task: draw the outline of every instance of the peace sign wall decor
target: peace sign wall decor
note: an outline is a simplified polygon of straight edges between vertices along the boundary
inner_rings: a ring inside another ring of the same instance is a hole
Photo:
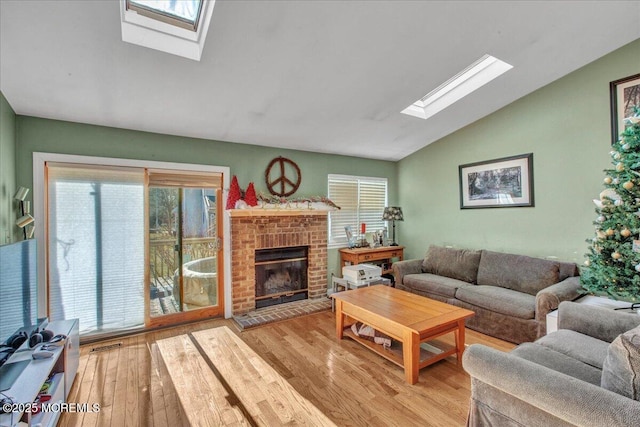
[[[291,160],[283,157],[277,157],[272,160],[267,167],[265,174],[265,179],[267,187],[270,193],[276,196],[285,197],[292,195],[299,187],[301,183],[301,171],[297,164]],[[287,177],[291,175],[291,179]]]

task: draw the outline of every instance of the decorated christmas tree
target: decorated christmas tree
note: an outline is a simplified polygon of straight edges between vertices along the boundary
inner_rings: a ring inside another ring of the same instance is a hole
[[[241,196],[241,191],[238,183],[237,176],[233,175],[227,199],[226,209],[234,209],[237,201],[241,200],[242,194]]]
[[[605,170],[604,184],[606,188],[600,195],[600,200],[593,200],[596,205],[595,237],[588,240],[590,246],[584,268],[581,273],[581,281],[584,291],[598,295],[604,295],[617,299],[635,302],[640,300],[640,124],[640,109],[635,107],[635,116],[625,120],[625,129],[617,142],[613,144],[611,153],[613,168]]]

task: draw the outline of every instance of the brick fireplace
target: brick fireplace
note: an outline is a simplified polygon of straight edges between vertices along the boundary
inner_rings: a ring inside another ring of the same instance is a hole
[[[255,310],[256,306],[255,291],[256,280],[255,267],[255,251],[265,249],[295,247],[303,246],[308,247],[307,257],[308,267],[307,281],[308,287],[308,295],[310,299],[326,296],[327,288],[327,211],[317,210],[289,210],[250,209],[246,210],[230,210],[231,226],[231,271],[232,293],[232,314],[236,316]]]

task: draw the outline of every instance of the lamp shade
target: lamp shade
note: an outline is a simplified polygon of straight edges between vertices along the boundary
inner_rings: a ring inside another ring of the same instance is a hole
[[[403,215],[402,208],[400,207],[390,206],[392,207],[385,207],[384,210],[382,219],[388,221],[403,221]]]

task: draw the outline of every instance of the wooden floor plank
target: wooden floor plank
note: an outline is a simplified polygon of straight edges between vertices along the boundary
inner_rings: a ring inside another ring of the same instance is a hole
[[[111,425],[111,420],[113,408],[113,403],[116,391],[118,364],[118,358],[113,354],[103,354],[103,356],[107,362],[107,367],[105,374],[104,382],[101,395],[98,396],[101,407],[101,411],[98,415],[98,419],[97,423],[100,425]],[[105,353],[110,352],[118,353],[120,351],[119,347],[112,350],[106,350]]]
[[[232,320],[218,319],[191,324],[112,341],[123,343],[120,349],[94,353],[88,351],[99,344],[81,345],[79,370],[68,401],[80,403],[94,403],[89,399],[99,399],[98,403],[110,408],[110,412],[94,418],[98,426],[148,425],[161,427],[185,425],[173,384],[157,353],[156,342],[163,339],[220,326],[228,326],[305,398],[312,403],[337,425],[362,426],[404,426],[410,420],[412,425],[437,426],[461,426],[465,424],[470,392],[470,378],[456,362],[455,357],[450,357],[420,371],[417,385],[406,384],[403,370],[390,362],[350,340],[338,341],[335,337],[334,314],[329,311],[254,328],[240,333]],[[515,345],[467,329],[466,344],[481,343],[506,352]],[[83,425],[83,421],[91,422],[91,415],[85,419],[83,413],[63,413],[59,426]]]
[[[153,421],[152,425],[159,427],[168,427],[167,414],[164,402],[165,398],[160,375],[158,368],[159,363],[158,359],[159,355],[157,344],[147,339],[146,342],[150,356],[151,382],[150,390],[151,396],[156,396],[151,399],[153,417]],[[169,389],[172,387],[166,387]]]
[[[82,422],[82,426],[94,426],[98,425],[99,418],[103,415],[102,406],[104,402],[102,398],[104,395],[104,388],[107,376],[107,371],[109,363],[109,358],[105,357],[104,353],[93,353],[92,357],[95,362],[93,365],[93,379],[91,387],[84,391],[89,393],[88,394],[85,402],[96,402],[101,404],[101,411],[96,413],[92,412],[87,412],[84,416]]]
[[[227,424],[240,425],[249,425],[240,410],[229,403],[227,399],[228,393],[212,371],[187,334],[174,337],[162,339],[157,342],[162,361],[166,366],[181,403],[189,420],[194,424],[217,426]]]
[[[78,398],[79,391],[83,388],[77,385],[77,384],[81,383],[87,368],[89,358],[88,355],[90,348],[89,346],[85,346],[80,349],[80,359],[78,364],[78,368],[74,385],[71,389],[67,398],[68,402],[81,402]],[[68,427],[72,425],[73,420],[69,417],[65,417],[64,414],[60,418],[58,423],[58,427]],[[77,422],[78,420],[73,421]]]
[[[139,425],[139,411],[138,402],[140,386],[138,374],[138,365],[141,361],[137,360],[138,354],[138,336],[129,338],[127,348],[127,356],[126,365],[127,369],[126,373],[125,412],[124,425]]]
[[[113,426],[124,425],[125,420],[126,402],[127,379],[128,347],[130,344],[130,337],[119,341],[123,343],[116,353],[114,350],[107,350],[106,354],[117,359],[116,380],[115,390],[113,398],[111,414],[111,422],[109,425]]]
[[[252,417],[256,424],[265,426],[280,425],[294,425],[327,426],[331,425],[331,421],[311,403],[298,392],[250,347],[228,328],[220,327],[196,332],[192,334],[206,356],[215,367],[234,394],[238,397]]]
[[[89,397],[94,386],[94,382],[97,378],[96,372],[98,360],[95,353],[90,353],[86,355],[86,366],[84,374],[81,378],[76,378],[75,385],[80,384],[79,390],[75,395],[75,403],[98,403],[100,402],[90,401]],[[87,413],[80,412],[75,414],[77,418],[77,421],[71,422],[70,425],[83,425],[85,417]],[[61,418],[64,418],[64,413]]]

